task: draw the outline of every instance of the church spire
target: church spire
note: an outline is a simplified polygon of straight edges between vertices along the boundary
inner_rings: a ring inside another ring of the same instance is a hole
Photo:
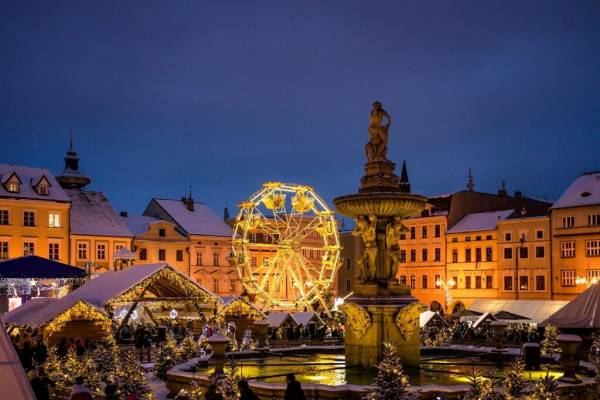
[[[406,193],[410,193],[411,189],[407,172],[406,163],[405,159],[403,162],[400,180],[400,188],[401,192]]]
[[[91,183],[91,179],[79,171],[79,158],[76,151],[74,150],[73,141],[73,130],[70,130],[69,141],[69,148],[66,153],[64,159],[64,169],[62,173],[55,178],[63,188],[72,189],[81,189],[85,186]]]

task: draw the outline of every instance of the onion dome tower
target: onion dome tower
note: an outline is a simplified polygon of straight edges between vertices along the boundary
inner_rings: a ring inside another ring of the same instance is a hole
[[[79,157],[73,147],[73,135],[71,131],[69,148],[64,157],[65,165],[64,170],[55,178],[64,189],[81,189],[91,183],[91,179],[80,171],[79,170]]]

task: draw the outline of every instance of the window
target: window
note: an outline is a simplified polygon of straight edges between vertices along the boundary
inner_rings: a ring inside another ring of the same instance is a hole
[[[219,252],[215,252],[217,251],[213,252],[213,265],[215,266],[219,266]]]
[[[406,250],[400,250],[400,262],[406,262]]]
[[[528,280],[528,276],[520,276],[519,279],[519,290],[524,291],[528,291],[529,289]]]
[[[250,236],[250,242],[252,243],[256,243],[257,241],[257,235],[256,233],[252,233]]]
[[[10,181],[12,182],[8,182],[6,186],[7,191],[13,193],[18,193],[19,191],[19,183],[15,181]]]
[[[566,216],[562,218],[562,227],[565,228],[573,228],[575,224],[575,217],[573,216]]]
[[[434,227],[434,234],[435,238],[439,238],[441,235],[441,226],[438,224],[437,223]]]
[[[458,242],[458,238],[457,237],[453,237],[452,240],[452,242]]]
[[[406,279],[406,275],[401,275],[400,278],[400,282],[402,285],[406,285],[407,281]]]
[[[469,248],[465,249],[465,262],[471,262],[471,250],[472,249]]]
[[[456,286],[457,288],[458,284],[458,278],[455,276],[452,277],[453,281],[453,286]]]
[[[505,242],[510,242],[512,240],[512,236],[511,232],[506,232],[505,235]]]
[[[596,269],[592,269],[594,270],[587,270],[587,274],[589,282],[590,281],[594,280],[597,281],[595,282],[600,281],[600,270]]]
[[[41,185],[39,186],[38,187],[38,193],[41,195],[48,195],[49,191],[48,188],[49,187],[45,185]]]
[[[202,252],[198,251],[196,253],[196,264],[197,266],[201,266],[203,265],[202,258]]]
[[[504,259],[512,259],[512,248],[508,247],[504,248]]]
[[[492,235],[486,235],[486,240],[492,240]]]
[[[230,292],[235,293],[236,291],[236,280],[234,279],[230,279]]]
[[[87,260],[88,256],[87,255],[87,244],[85,243],[78,243],[77,248],[77,258],[80,260]]]
[[[507,291],[512,291],[513,289],[513,277],[511,276],[505,276],[504,279],[504,290]]]
[[[257,258],[256,256],[252,256],[251,259],[251,265],[252,267],[256,267],[257,265]]]
[[[346,258],[346,270],[350,270],[351,268],[351,258]]]
[[[422,226],[422,238],[427,238],[427,226]]]
[[[57,243],[49,243],[49,257],[47,257],[51,260],[59,260],[59,244]]]
[[[268,257],[264,257],[263,260],[263,265],[265,266],[269,266],[270,259]]]
[[[525,259],[528,258],[528,247],[520,247],[519,250],[519,256],[521,259]]]
[[[588,225],[593,226],[600,226],[600,214],[592,214],[588,215]]]
[[[536,256],[536,258],[544,258],[545,254],[545,250],[544,246],[536,246],[535,252]]]
[[[166,230],[163,228],[159,228],[158,233],[159,231],[159,237],[165,237],[166,235]]]
[[[453,263],[457,263],[458,261],[458,251],[457,249],[453,249],[452,252],[452,261]]]
[[[422,287],[423,289],[427,289],[428,285],[428,276],[426,275],[422,275]]]
[[[600,240],[589,240],[587,241],[586,242],[586,256],[592,257],[599,256],[600,256]]]
[[[476,276],[475,279],[475,288],[477,289],[481,289],[482,287],[482,280],[481,276]]]
[[[486,261],[491,262],[493,258],[493,251],[492,247],[486,247]]]
[[[347,279],[349,280],[346,280],[346,290],[348,293],[351,289],[351,280]]]
[[[0,210],[0,225],[9,225],[9,211],[4,209],[2,210]]]
[[[576,278],[575,274],[575,270],[561,270],[561,285],[566,287],[571,286],[575,286],[575,282]]]
[[[25,211],[23,215],[24,215],[23,225],[28,227],[32,227],[35,226],[35,212],[29,211]]]
[[[487,275],[486,278],[486,288],[488,289],[492,289],[493,287],[493,276],[489,275]]]
[[[472,278],[471,276],[467,276],[465,279],[465,288],[467,289],[471,289],[472,285]]]
[[[536,291],[545,291],[545,276],[541,275],[537,275],[535,278]]]
[[[415,227],[411,227],[410,230],[410,239],[415,239],[416,237],[416,231]]]
[[[434,284],[436,288],[440,288],[441,286],[441,276],[439,275],[435,275],[434,278]]]
[[[406,235],[405,233],[401,233],[399,237],[399,240],[404,240],[406,239]]]
[[[560,242],[561,256],[561,258],[571,258],[575,257],[575,241],[563,241],[565,242]]]
[[[49,215],[49,219],[48,226],[52,228],[60,228],[61,226],[61,222],[60,213],[56,212],[49,212],[48,217]]]
[[[30,256],[35,254],[35,246],[34,242],[24,242],[24,256]]]
[[[439,248],[435,248],[434,251],[434,261],[440,261],[441,259],[441,249]]]
[[[142,260],[147,260],[147,249],[145,248],[140,248],[139,253],[139,259]]]
[[[479,235],[475,237],[476,242],[477,241],[481,241],[481,236]]]
[[[183,261],[183,250],[176,250],[176,261]]]
[[[428,261],[428,249],[424,248],[422,250],[422,261]]]
[[[219,292],[219,280],[217,279],[213,279],[213,292],[215,293]]]
[[[97,244],[96,250],[97,260],[106,260],[106,245],[104,244]]]
[[[475,250],[476,262],[481,262],[482,260],[482,249],[480,248],[476,248]]]
[[[9,251],[8,242],[4,241],[0,242],[0,259],[8,259],[9,255]]]
[[[416,251],[415,249],[411,249],[410,253],[411,257],[410,255],[410,260],[411,262],[415,262],[416,260]]]
[[[536,239],[543,239],[544,235],[544,234],[543,230],[536,230]]]
[[[166,259],[166,250],[164,249],[159,249],[158,252],[158,257],[159,261],[165,261]]]
[[[468,235],[465,239],[465,241],[469,242],[470,240],[471,242],[471,237],[469,236]]]
[[[411,289],[415,289],[416,287],[416,279],[415,275],[411,275],[410,280],[410,285]]]

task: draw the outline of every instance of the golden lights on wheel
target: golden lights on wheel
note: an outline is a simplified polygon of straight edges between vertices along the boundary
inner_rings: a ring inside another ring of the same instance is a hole
[[[309,186],[275,182],[268,182],[245,202],[239,204],[239,212],[235,220],[231,262],[236,267],[241,280],[245,288],[249,293],[257,296],[257,306],[264,310],[313,310],[319,307],[328,312],[329,305],[326,299],[339,263],[340,251],[339,235],[334,214],[323,200]]]

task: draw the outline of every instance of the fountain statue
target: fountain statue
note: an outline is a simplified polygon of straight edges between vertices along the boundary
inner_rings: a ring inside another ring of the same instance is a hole
[[[419,306],[417,300],[411,295],[409,287],[399,284],[396,276],[400,257],[399,238],[406,230],[403,222],[404,218],[419,214],[425,207],[426,197],[410,193],[410,186],[395,174],[395,164],[387,159],[388,132],[391,124],[391,117],[383,108],[381,102],[375,102],[370,114],[369,141],[365,147],[367,162],[358,193],[339,197],[333,200],[339,213],[353,218],[356,224],[352,234],[361,238],[363,245],[363,254],[357,262],[357,273],[353,287],[353,295],[347,299],[342,309],[346,315],[346,364],[371,367],[381,360],[384,342],[389,341],[397,345],[405,365],[418,367],[420,359],[419,350]]]

